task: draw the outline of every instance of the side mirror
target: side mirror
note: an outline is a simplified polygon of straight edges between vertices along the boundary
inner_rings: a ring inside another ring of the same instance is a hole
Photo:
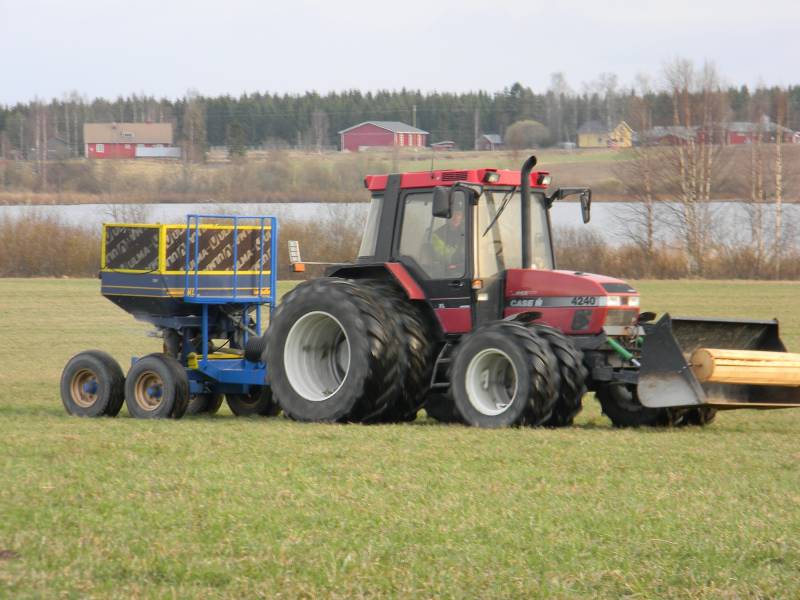
[[[582,218],[584,223],[590,222],[590,215],[591,199],[592,193],[590,188],[565,187],[557,189],[548,197],[546,197],[546,206],[549,210],[555,200],[561,200],[572,195],[579,195],[580,199]]]
[[[592,190],[588,189],[581,193],[580,198],[581,210],[583,222],[584,224],[590,222],[591,196],[591,191]]]
[[[433,197],[433,206],[432,208],[433,216],[448,219],[451,217],[453,200],[453,187],[438,186],[434,188]]]

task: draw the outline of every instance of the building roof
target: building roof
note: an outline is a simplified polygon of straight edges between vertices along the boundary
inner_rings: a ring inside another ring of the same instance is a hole
[[[584,122],[579,128],[577,132],[580,134],[605,133],[609,133],[609,128],[604,124],[600,121],[596,120],[589,120],[591,121]]]
[[[172,123],[84,123],[84,143],[148,143],[169,144],[173,143]]]
[[[480,137],[486,139],[490,143],[496,145],[503,144],[503,140],[501,135],[497,134],[484,134]]]
[[[342,134],[367,124],[371,124],[394,133],[409,133],[428,134],[428,132],[399,121],[366,121],[340,131],[337,133]]]
[[[772,133],[779,131],[782,133],[792,133],[791,129],[778,125],[765,116],[758,122],[730,122],[727,127],[728,131],[743,134],[760,132],[765,133],[767,132]]]
[[[645,139],[659,139],[671,136],[677,138],[686,139],[688,140],[697,137],[698,127],[672,126],[656,126],[644,132],[642,137]]]

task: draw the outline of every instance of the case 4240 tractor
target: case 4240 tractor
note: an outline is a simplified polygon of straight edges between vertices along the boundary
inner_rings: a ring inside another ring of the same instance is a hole
[[[788,407],[800,405],[800,355],[788,354],[778,335],[778,322],[674,318],[639,312],[639,293],[624,281],[596,274],[556,270],[549,214],[552,203],[577,194],[585,223],[590,219],[591,193],[586,187],[548,190],[549,174],[534,170],[536,159],[530,156],[519,171],[490,169],[448,170],[369,176],[364,180],[373,197],[357,259],[328,267],[326,276],[300,283],[275,306],[277,221],[270,217],[188,217],[185,225],[108,224],[103,227],[102,294],[139,319],[155,325],[165,351],[135,360],[126,377],[110,355],[90,350],[72,358],[61,377],[62,400],[69,413],[87,416],[116,415],[124,402],[136,418],[179,417],[186,413],[215,412],[224,394],[234,414],[285,414],[298,421],[341,422],[399,422],[413,420],[421,408],[437,420],[486,427],[525,425],[565,426],[571,424],[587,391],[594,392],[604,412],[616,426],[707,424],[719,409]],[[298,246],[290,241],[290,260],[302,271]],[[267,332],[261,336],[261,307],[270,310]]]
[[[502,427],[522,424],[560,426],[571,425],[586,392],[592,390],[615,426],[706,424],[719,409],[788,407],[800,404],[800,356],[787,354],[775,321],[745,321],[660,317],[639,311],[639,293],[624,281],[605,276],[555,269],[549,210],[554,202],[573,194],[579,197],[584,223],[590,219],[591,191],[586,188],[560,188],[548,194],[549,173],[533,170],[537,160],[531,156],[518,171],[486,169],[367,176],[364,183],[373,196],[358,256],[354,263],[332,266],[325,277],[304,282],[287,294],[273,315],[266,336],[264,359],[272,392],[287,415],[302,421],[411,421],[422,406],[436,419],[482,427]],[[293,263],[302,264],[294,246]]]

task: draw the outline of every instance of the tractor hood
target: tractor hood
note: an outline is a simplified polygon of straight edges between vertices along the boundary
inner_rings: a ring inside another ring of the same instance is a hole
[[[570,271],[558,271],[527,269],[511,269],[506,272],[504,315],[509,316],[517,313],[535,311],[543,314],[539,321],[560,329],[570,335],[592,335],[604,332],[613,335],[623,334],[625,328],[635,325],[639,312],[639,293],[624,281],[600,275]]]

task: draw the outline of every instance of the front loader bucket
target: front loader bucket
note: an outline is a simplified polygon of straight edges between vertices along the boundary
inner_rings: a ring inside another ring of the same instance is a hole
[[[706,405],[721,409],[748,408],[781,408],[800,406],[800,387],[789,387],[781,385],[769,385],[714,383],[701,383],[694,374],[689,361],[694,351],[700,348],[767,351],[771,353],[785,353],[786,349],[779,337],[777,321],[718,320],[714,319],[671,317],[666,313],[656,324],[649,327],[644,339],[638,385],[639,400],[645,406],[655,408]]]

